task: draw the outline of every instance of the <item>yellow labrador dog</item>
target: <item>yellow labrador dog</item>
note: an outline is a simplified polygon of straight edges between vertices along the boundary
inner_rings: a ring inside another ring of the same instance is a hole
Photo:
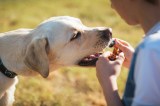
[[[20,29],[4,33],[0,33],[0,106],[11,106],[14,100],[14,96],[15,86],[18,81],[16,76],[19,75],[30,76],[34,75],[39,74],[45,78],[49,75],[50,70],[54,70],[60,67],[65,66],[77,65],[82,66],[91,66],[95,65],[97,59],[101,51],[105,48],[112,37],[111,29],[103,27],[87,27],[83,25],[79,19],[73,17],[65,16],[61,16],[57,17],[53,17],[43,22],[37,27],[34,29]]]

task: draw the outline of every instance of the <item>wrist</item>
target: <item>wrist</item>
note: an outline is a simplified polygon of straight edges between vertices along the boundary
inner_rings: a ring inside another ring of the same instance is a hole
[[[109,77],[104,81],[102,81],[101,85],[103,89],[105,92],[113,90],[112,91],[118,90],[117,83],[117,77],[115,76],[111,76]]]

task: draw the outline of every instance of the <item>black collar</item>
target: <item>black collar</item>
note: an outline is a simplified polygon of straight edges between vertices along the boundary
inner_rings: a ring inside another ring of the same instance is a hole
[[[10,78],[14,78],[18,75],[17,74],[7,69],[3,64],[0,58],[0,72],[4,74],[6,77]]]

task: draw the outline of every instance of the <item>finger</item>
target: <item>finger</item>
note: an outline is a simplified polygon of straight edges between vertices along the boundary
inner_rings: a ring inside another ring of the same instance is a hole
[[[102,61],[100,62],[105,61],[105,62],[109,61],[108,57],[112,54],[110,51],[106,51],[108,52],[105,52],[101,55],[99,56],[98,60],[99,62]]]
[[[125,58],[124,53],[122,52],[120,52],[119,56],[118,54],[118,59],[124,60]]]
[[[122,51],[118,56],[116,60],[115,59],[115,64],[122,65],[125,59],[124,54]]]
[[[116,41],[115,46],[116,47],[120,49],[121,51],[125,51],[128,47],[129,46],[125,45],[117,40],[114,41]]]
[[[115,40],[117,40],[117,42],[122,43],[122,44],[127,46],[131,45],[127,42],[121,39],[116,38]]]
[[[106,56],[105,58],[102,54],[102,56],[100,56],[96,62],[96,67],[100,65],[102,65],[102,63],[106,63],[107,61]]]
[[[107,57],[111,55],[111,52],[109,51],[105,52],[101,55],[104,57]]]

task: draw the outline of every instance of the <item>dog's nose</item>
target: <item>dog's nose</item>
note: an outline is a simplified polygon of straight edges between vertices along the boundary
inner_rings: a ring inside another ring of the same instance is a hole
[[[107,40],[112,38],[112,29],[110,28],[106,28],[108,29],[105,29],[101,31],[100,30],[101,36],[103,39],[107,39]]]

